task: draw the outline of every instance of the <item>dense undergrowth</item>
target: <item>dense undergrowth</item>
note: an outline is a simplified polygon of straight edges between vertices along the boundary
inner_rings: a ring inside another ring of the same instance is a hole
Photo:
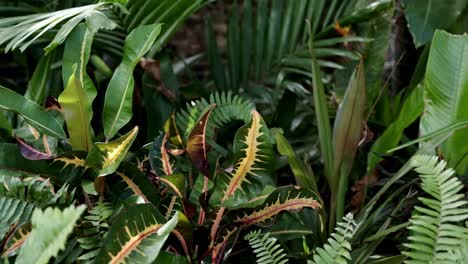
[[[0,1],[0,194],[0,255],[2,263],[419,263],[468,263],[468,210],[466,192],[468,169],[468,58],[468,2],[461,0],[428,2],[424,0],[271,0],[213,1],[204,0],[52,1]],[[196,14],[204,14],[202,51],[181,51],[174,36]],[[229,13],[216,13],[220,6]]]

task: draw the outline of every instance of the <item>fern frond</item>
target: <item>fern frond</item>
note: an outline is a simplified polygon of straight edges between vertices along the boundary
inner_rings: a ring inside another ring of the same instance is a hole
[[[84,221],[82,225],[83,229],[82,228],[83,236],[77,239],[79,243],[81,248],[83,248],[85,253],[81,255],[78,259],[84,262],[82,263],[92,263],[97,255],[100,249],[103,240],[108,232],[109,226],[107,222],[108,219],[114,212],[111,204],[103,201],[98,201],[94,207],[90,211],[89,209],[88,215],[84,217]]]
[[[321,248],[316,248],[317,253],[313,256],[313,260],[308,263],[315,264],[346,263],[351,259],[350,250],[351,252],[351,245],[349,241],[352,237],[356,228],[356,224],[351,213],[349,213],[342,219],[345,221],[337,223],[337,227],[335,229],[335,233],[331,234],[331,236],[328,240],[326,244]]]
[[[415,171],[419,173],[422,181],[421,188],[432,197],[422,197],[418,198],[424,206],[416,206],[408,228],[412,232],[409,238],[409,242],[403,245],[409,250],[402,252],[410,258],[404,263],[467,263],[468,259],[462,259],[463,255],[453,253],[459,248],[463,246],[468,235],[468,228],[457,224],[457,223],[468,219],[468,208],[466,208],[468,201],[464,200],[465,195],[459,192],[463,189],[463,184],[455,177],[453,169],[446,169],[446,162],[442,160],[440,162],[436,156],[424,155],[418,155],[411,160],[411,164],[415,167]]]
[[[216,108],[212,112],[209,123],[210,128],[207,129],[207,132],[211,132],[213,127],[220,127],[234,120],[241,120],[246,123],[250,121],[251,112],[255,107],[252,102],[238,95],[234,95],[230,92],[218,92],[211,94],[209,101],[203,98],[199,100],[188,103],[186,110],[181,110],[176,116],[176,122],[178,127],[180,128],[184,138],[187,139],[191,131],[205,109],[212,104],[216,104]]]
[[[256,231],[252,231],[243,237],[244,239],[249,241],[250,246],[252,247],[253,251],[256,255],[258,264],[283,264],[288,262],[288,260],[281,245],[277,243],[277,239],[273,237],[270,237],[270,233],[261,234],[261,229]]]
[[[6,177],[2,176],[0,180],[0,242],[6,234],[14,228],[23,224],[29,220],[35,207],[43,208],[51,204],[55,204],[59,203],[66,204],[71,200],[67,196],[68,186],[64,186],[58,191],[55,193],[49,181],[39,177],[31,177],[23,179],[14,177]],[[73,192],[70,198],[73,199]]]

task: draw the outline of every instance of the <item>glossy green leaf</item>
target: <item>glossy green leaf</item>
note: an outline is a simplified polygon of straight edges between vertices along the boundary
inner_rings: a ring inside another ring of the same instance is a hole
[[[84,23],[77,26],[71,33],[65,42],[63,58],[62,59],[62,78],[64,83],[64,87],[67,87],[69,81],[71,76],[75,74],[75,78],[80,82],[81,87],[85,90],[87,97],[87,101],[90,106],[86,109],[91,120],[93,115],[91,106],[96,96],[97,92],[93,82],[86,72],[86,67],[90,57],[91,48],[94,35],[87,27]]]
[[[441,31],[436,31],[430,51],[424,84],[425,85],[424,108],[424,113],[421,119],[420,127],[421,135],[423,136],[455,123],[468,120],[468,36],[464,35],[454,35]],[[466,136],[468,132],[468,127],[455,132],[441,147],[443,156],[448,162],[449,166],[454,168],[461,174],[465,173],[468,169],[468,140]]]
[[[434,0],[403,0],[402,3],[411,34],[416,47],[419,47],[431,41],[433,35],[437,29],[448,29],[451,27],[463,10],[468,4],[465,0],[446,0],[442,1]]]
[[[8,111],[12,111],[18,114],[24,118],[27,122],[35,128],[42,133],[62,139],[66,138],[65,137],[65,133],[62,127],[58,121],[54,116],[39,105],[32,101],[13,91],[2,86],[0,86],[0,108]]]
[[[123,58],[121,63],[115,71],[109,83],[106,93],[103,112],[103,117],[104,133],[107,139],[112,138],[118,131],[121,128],[129,122],[132,116],[132,104],[134,85],[134,81],[133,72],[135,67],[138,62],[149,50],[155,41],[161,30],[161,25],[151,24],[153,25],[142,26],[135,29],[128,35],[125,41]]]
[[[422,83],[416,87],[405,101],[396,120],[394,121],[374,143],[371,148],[370,152],[368,156],[367,169],[369,171],[375,168],[375,166],[383,159],[379,157],[385,154],[386,151],[396,146],[400,140],[404,130],[420,116],[424,107],[423,97],[424,93],[424,85]]]
[[[135,127],[134,129],[121,137],[113,141],[105,143],[106,142],[98,142],[93,145],[86,159],[85,165],[99,170],[99,176],[104,176],[115,172],[125,157],[132,144],[136,137],[138,132],[138,127]]]
[[[80,150],[89,151],[92,145],[92,141],[93,134],[91,126],[91,119],[90,112],[92,112],[92,108],[85,91],[80,82],[73,73],[69,79],[66,88],[60,95],[58,99],[59,103],[60,103],[67,126],[68,133],[70,137],[70,142],[73,150]]]
[[[31,232],[20,251],[15,263],[24,264],[34,263],[43,264],[47,263],[51,257],[56,257],[59,251],[65,248],[65,244],[68,236],[72,231],[75,224],[86,207],[82,205],[78,207],[70,206],[62,211],[57,208],[48,208],[44,211],[37,209],[33,212],[32,219],[32,228]]]
[[[176,214],[166,223],[155,207],[150,204],[139,204],[131,207],[119,215],[112,225],[95,260],[95,263],[106,263],[115,264],[124,262],[127,263],[152,263],[157,257],[171,231],[174,229],[178,221],[178,215]]]

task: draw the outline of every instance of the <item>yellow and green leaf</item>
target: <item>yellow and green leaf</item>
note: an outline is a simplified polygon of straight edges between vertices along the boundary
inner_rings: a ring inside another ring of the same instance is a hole
[[[123,263],[153,263],[157,257],[166,240],[170,233],[176,227],[178,220],[178,215],[176,214],[166,223],[162,216],[152,204],[139,204],[131,207],[119,215],[112,225],[95,260],[95,263],[108,263],[112,264]]]
[[[158,204],[160,201],[160,195],[158,191],[155,186],[151,183],[147,176],[135,165],[129,162],[122,162],[118,169],[116,173],[116,180],[109,180],[108,183],[112,189],[115,193],[119,193],[121,198],[126,200],[130,198],[135,199],[137,203],[149,203]]]
[[[227,172],[221,180],[221,183],[217,184],[217,189],[213,195],[213,199],[216,201],[218,200],[222,203],[233,197],[237,193],[245,193],[245,186],[243,185],[250,184],[256,178],[260,178],[260,175],[268,171],[268,167],[272,156],[272,147],[270,133],[259,113],[254,110],[252,113],[252,117],[251,121],[237,132],[234,144],[234,150],[235,154],[241,157],[236,164],[232,172]]]
[[[73,150],[77,150],[90,151],[92,144],[92,137],[93,133],[91,127],[91,105],[88,100],[86,93],[81,84],[74,74],[71,74],[65,89],[59,96],[58,100],[62,108],[63,113],[66,122],[71,145]]]
[[[105,143],[95,143],[93,147],[87,156],[85,165],[99,170],[99,176],[104,176],[115,172],[118,167],[124,158],[136,137],[138,132],[138,127],[136,127],[132,130],[118,139],[114,141]]]

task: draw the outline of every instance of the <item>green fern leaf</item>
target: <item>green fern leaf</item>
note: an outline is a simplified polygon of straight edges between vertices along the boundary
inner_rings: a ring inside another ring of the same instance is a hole
[[[64,249],[69,234],[71,233],[76,222],[79,218],[81,214],[85,209],[84,205],[78,207],[72,206],[66,208],[62,211],[57,208],[48,208],[43,211],[39,209],[35,210],[32,217],[32,230],[20,251],[15,263],[34,263],[41,264],[48,263],[49,259],[56,256],[60,250]]]
[[[244,239],[249,241],[250,246],[252,247],[253,251],[256,255],[258,264],[283,264],[288,262],[288,260],[281,245],[277,243],[277,239],[273,237],[270,237],[270,233],[267,233],[261,236],[261,229],[256,231],[252,231],[243,237]]]
[[[313,261],[307,262],[310,264],[346,264],[351,258],[350,252],[351,250],[351,245],[349,241],[352,237],[356,228],[356,224],[351,213],[349,213],[342,219],[345,221],[337,223],[337,227],[335,229],[335,233],[331,234],[331,236],[328,241],[324,246],[320,248],[316,248],[316,253],[313,257]]]
[[[463,189],[463,184],[455,177],[453,169],[445,169],[447,163],[442,160],[440,162],[436,156],[424,155],[417,155],[410,161],[420,175],[422,182],[421,186],[424,191],[432,197],[422,197],[418,198],[424,206],[416,206],[408,228],[411,232],[408,243],[403,245],[408,249],[402,253],[410,258],[404,263],[467,263],[468,259],[463,256],[461,248],[465,244],[465,240],[468,235],[468,228],[457,224],[457,223],[468,219],[468,208],[466,208],[468,201],[464,200],[465,195],[459,192]]]

